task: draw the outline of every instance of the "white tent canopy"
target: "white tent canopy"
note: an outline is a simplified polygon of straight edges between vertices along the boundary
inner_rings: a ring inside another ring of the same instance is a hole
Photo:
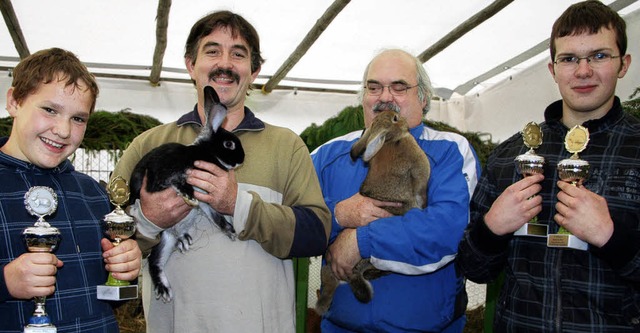
[[[300,1],[281,0],[265,1],[207,1],[199,0],[175,1],[171,4],[167,31],[168,41],[162,64],[160,86],[152,86],[147,79],[151,71],[156,40],[157,1],[94,0],[63,0],[59,1],[27,0],[14,1],[2,0],[1,4],[11,4],[30,53],[55,46],[73,51],[98,75],[101,92],[96,108],[114,111],[129,108],[134,112],[151,115],[164,122],[172,121],[195,104],[195,92],[184,69],[184,45],[189,29],[196,20],[212,10],[228,9],[243,15],[255,26],[260,35],[263,57],[267,59],[255,84],[263,85],[276,73],[334,1],[330,0]],[[514,1],[436,54],[424,64],[442,99],[435,102],[428,118],[444,121],[462,130],[492,133],[493,140],[503,140],[530,120],[541,121],[543,107],[558,97],[555,86],[546,68],[548,53],[545,41],[549,36],[552,23],[573,0],[520,0]],[[417,55],[426,50],[477,13],[502,0],[494,1],[352,0],[346,4],[308,50],[268,95],[255,90],[249,99],[248,105],[263,119],[274,124],[288,127],[299,133],[313,122],[321,123],[347,106],[358,104],[356,95],[364,68],[372,56],[382,48],[399,47]],[[632,63],[631,70],[619,84],[618,95],[625,101],[640,83],[640,44],[640,4],[634,0],[604,0],[622,14],[628,22],[629,52],[636,61]],[[3,94],[11,83],[10,70],[20,59],[8,28],[0,28],[0,88]]]

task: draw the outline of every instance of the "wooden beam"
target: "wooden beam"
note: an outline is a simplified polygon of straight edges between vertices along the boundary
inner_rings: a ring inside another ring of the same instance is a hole
[[[149,80],[152,86],[158,86],[162,70],[163,60],[164,55],[167,45],[167,35],[168,21],[171,4],[171,0],[159,0],[158,4],[156,20],[156,44],[153,57],[153,62]]]
[[[265,93],[270,93],[309,49],[317,39],[334,19],[351,0],[335,0],[329,8],[325,12],[308,33],[294,51],[270,79],[265,84],[261,90]]]
[[[520,64],[543,52],[548,51],[550,43],[550,39],[548,38],[520,54],[502,63],[482,74],[460,85],[453,90],[459,94],[464,95],[474,88],[478,84]],[[638,1],[636,0],[617,0],[607,5],[615,11],[619,11]]]
[[[497,0],[480,11],[455,28],[445,36],[419,55],[418,58],[423,63],[427,61],[440,52],[449,46],[458,39],[477,26],[497,13],[508,5],[514,1],[512,0]]]
[[[0,0],[0,10],[2,13],[5,22],[13,41],[16,49],[21,59],[23,59],[30,55],[30,53],[18,21],[14,10],[10,0]]]

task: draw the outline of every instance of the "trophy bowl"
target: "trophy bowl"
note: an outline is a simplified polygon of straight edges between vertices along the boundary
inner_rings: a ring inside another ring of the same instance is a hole
[[[517,170],[521,175],[525,176],[535,174],[542,174],[545,161],[544,157],[535,154],[529,153],[525,153],[516,157],[515,162]]]
[[[59,230],[56,228],[48,226],[32,226],[25,229],[22,234],[23,239],[29,252],[53,252],[57,247],[61,239]]]
[[[558,163],[557,169],[559,174],[560,179],[564,181],[569,182],[575,185],[581,185],[588,176],[589,174],[589,164],[587,161],[579,159],[564,159]]]
[[[128,239],[135,234],[135,222],[131,219],[127,220],[119,221],[109,220],[105,221],[105,232],[111,240],[114,240],[116,244],[123,240]]]

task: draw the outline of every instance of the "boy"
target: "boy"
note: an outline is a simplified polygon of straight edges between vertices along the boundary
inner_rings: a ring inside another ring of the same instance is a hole
[[[139,275],[141,252],[134,240],[127,240],[115,247],[104,237],[100,222],[111,209],[105,189],[89,176],[76,172],[67,158],[78,148],[83,139],[89,117],[94,108],[99,89],[94,78],[76,56],[65,50],[53,48],[40,51],[22,60],[14,69],[12,85],[7,92],[6,108],[13,120],[10,138],[0,138],[0,177],[2,181],[0,188],[0,276],[0,332],[21,332],[34,310],[33,296],[46,296],[46,311],[59,332],[118,332],[118,326],[110,303],[96,300],[96,286],[106,282],[108,270],[119,280],[134,280]],[[26,211],[24,195],[33,186],[51,187],[57,196],[57,209],[44,219],[59,230],[62,238],[54,253],[28,253],[21,235],[23,230],[33,225],[37,218]]]
[[[551,35],[549,71],[558,86],[562,99],[549,105],[545,111],[545,122],[541,124],[543,142],[535,151],[546,159],[544,173],[522,177],[515,172],[514,158],[528,150],[518,133],[496,148],[489,158],[472,199],[470,224],[460,245],[458,261],[465,276],[475,282],[483,283],[495,279],[503,270],[504,282],[495,311],[494,328],[495,332],[637,332],[640,328],[640,202],[638,192],[640,185],[640,121],[623,111],[619,98],[615,96],[616,83],[629,71],[631,57],[627,52],[626,22],[614,11],[599,1],[585,1],[570,6],[554,24]],[[569,130],[578,125],[588,129],[588,140],[578,140],[579,158],[591,164],[588,176],[575,186],[560,177],[556,169],[560,161],[571,156],[571,136]],[[536,215],[540,223],[548,225],[549,234],[555,234],[562,227],[589,245],[587,250],[547,246],[547,238],[514,236],[514,232]]]

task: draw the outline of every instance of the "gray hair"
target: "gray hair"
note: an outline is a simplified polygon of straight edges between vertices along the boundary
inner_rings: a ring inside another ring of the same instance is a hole
[[[362,85],[358,95],[360,103],[362,104],[365,93],[365,86],[369,70],[372,62],[380,55],[387,52],[401,52],[412,58],[415,63],[417,76],[417,86],[419,99],[427,102],[422,110],[423,117],[430,110],[431,104],[431,100],[434,94],[434,91],[429,77],[420,60],[406,51],[399,49],[385,49],[380,52],[370,61],[365,70],[362,81]]]

